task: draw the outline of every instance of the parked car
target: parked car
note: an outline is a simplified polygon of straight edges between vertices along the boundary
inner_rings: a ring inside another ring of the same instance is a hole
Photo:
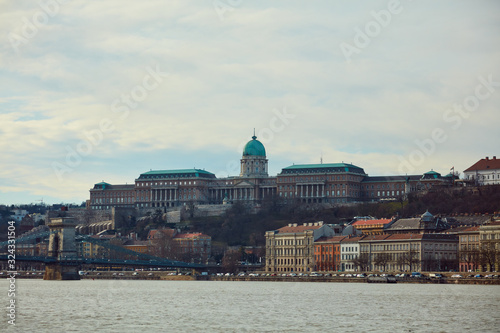
[[[454,274],[450,277],[453,278],[462,278],[463,276],[459,274]]]
[[[478,278],[482,278],[484,277],[480,274],[477,274],[473,277]]]
[[[361,278],[365,278],[366,276],[366,274],[362,273],[356,275],[358,276],[356,277]]]

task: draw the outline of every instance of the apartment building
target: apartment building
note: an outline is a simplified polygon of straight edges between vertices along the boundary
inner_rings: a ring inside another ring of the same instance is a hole
[[[265,232],[266,242],[266,272],[306,272],[313,271],[315,266],[314,259],[314,242],[322,237],[331,237],[335,235],[335,230],[321,222],[305,223],[303,225],[291,224],[276,230]]]

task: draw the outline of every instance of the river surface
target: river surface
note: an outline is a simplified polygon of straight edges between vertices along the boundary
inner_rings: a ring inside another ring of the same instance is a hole
[[[2,332],[245,332],[500,332],[500,286],[476,285],[327,283],[293,282],[163,281],[99,280],[64,281],[23,280],[16,280],[16,326],[8,325],[7,310],[3,310],[0,328]],[[8,305],[8,280],[1,279],[0,287],[4,308]]]

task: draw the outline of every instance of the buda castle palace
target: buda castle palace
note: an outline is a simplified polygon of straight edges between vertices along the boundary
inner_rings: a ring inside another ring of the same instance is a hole
[[[306,203],[331,204],[388,200],[396,200],[411,192],[424,190],[436,185],[452,184],[453,175],[442,176],[433,170],[421,175],[368,176],[361,167],[345,163],[306,164],[287,166],[276,176],[268,176],[268,161],[264,145],[254,135],[243,150],[239,177],[218,178],[212,173],[201,169],[153,170],[140,174],[133,184],[117,185],[104,182],[97,183],[90,191],[90,199],[88,203],[91,209],[102,210],[114,207],[154,209],[158,208],[164,211],[171,207],[185,206],[189,204],[202,205],[215,205],[242,202],[257,205],[263,200],[278,196],[285,201],[298,201]]]

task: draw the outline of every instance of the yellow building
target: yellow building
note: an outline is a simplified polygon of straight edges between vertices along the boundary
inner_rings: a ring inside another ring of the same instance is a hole
[[[335,231],[322,222],[306,223],[302,225],[292,224],[273,231],[267,231],[265,235],[266,239],[266,272],[308,272],[314,270],[315,263],[314,260],[314,241],[322,237],[330,237],[335,235]]]

